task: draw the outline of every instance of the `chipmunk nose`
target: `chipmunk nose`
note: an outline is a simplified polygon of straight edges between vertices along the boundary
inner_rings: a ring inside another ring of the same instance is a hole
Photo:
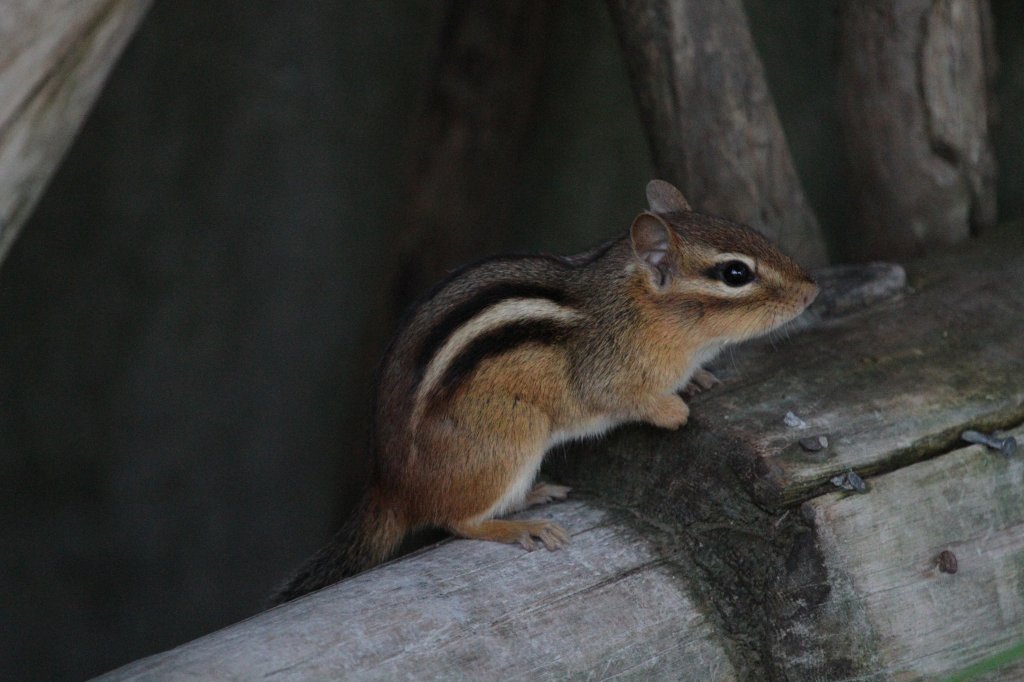
[[[804,306],[805,307],[809,306],[816,298],[819,292],[817,285],[813,283],[811,283],[804,293],[802,301]]]

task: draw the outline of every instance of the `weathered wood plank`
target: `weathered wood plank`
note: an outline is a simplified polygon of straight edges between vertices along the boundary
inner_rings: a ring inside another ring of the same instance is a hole
[[[696,608],[650,542],[606,512],[584,502],[568,502],[529,515],[545,514],[561,522],[573,535],[573,543],[563,551],[524,553],[520,548],[480,542],[452,541],[361,575],[168,652],[144,659],[102,677],[107,680],[150,679],[336,679],[347,674],[363,679],[501,679],[520,680],[665,676],[685,669],[704,679],[736,679],[728,659],[715,640],[710,623]]]
[[[113,64],[149,6],[152,0],[5,0],[0,15],[0,263],[6,254],[81,125]]]
[[[730,432],[750,445],[743,465],[756,472],[752,479],[759,498],[766,503],[791,504],[807,496],[850,467],[863,475],[888,470],[949,447],[962,429],[971,425],[992,428],[1024,421],[1024,342],[1024,244],[1024,231],[1019,224],[1002,230],[1000,237],[908,265],[907,272],[913,291],[900,299],[827,322],[795,337],[775,354],[749,348],[725,357],[718,372],[725,381],[720,391],[698,397],[692,409],[724,432]],[[798,444],[801,438],[826,433],[830,446],[818,453],[808,453]],[[807,423],[807,429],[793,429],[782,422],[786,412],[792,410]],[[681,431],[682,447],[687,434]]]
[[[873,629],[881,672],[887,679],[936,678],[967,667],[1024,642],[1024,494],[1024,461],[973,445],[872,479],[870,495],[828,494],[805,503],[802,512],[812,523],[830,574],[831,600],[862,613]],[[942,572],[936,558],[944,551],[955,556],[956,573]],[[1024,427],[1012,431],[1024,443]]]

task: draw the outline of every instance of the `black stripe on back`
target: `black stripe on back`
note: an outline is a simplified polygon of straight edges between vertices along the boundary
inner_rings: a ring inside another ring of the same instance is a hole
[[[458,328],[484,310],[495,304],[508,299],[520,298],[546,299],[562,306],[569,302],[569,298],[565,292],[553,287],[528,283],[504,282],[485,288],[466,301],[456,306],[444,315],[425,338],[416,357],[417,376],[421,378],[431,360],[449,338]]]
[[[570,324],[549,320],[538,319],[512,323],[504,325],[476,338],[454,358],[447,368],[436,389],[439,395],[450,396],[460,384],[474,372],[482,361],[511,351],[527,344],[553,345],[565,339],[572,328]]]

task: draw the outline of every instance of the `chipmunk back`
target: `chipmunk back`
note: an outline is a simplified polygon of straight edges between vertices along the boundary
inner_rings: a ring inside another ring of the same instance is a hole
[[[570,541],[566,531],[549,520],[502,520],[495,516],[566,496],[568,488],[547,484],[531,487],[546,452],[558,442],[600,434],[625,421],[644,421],[663,428],[680,428],[690,412],[678,392],[692,382],[707,389],[715,379],[700,367],[726,345],[763,334],[798,315],[813,299],[818,289],[808,275],[759,233],[730,221],[693,212],[677,189],[657,179],[647,186],[651,211],[639,214],[627,234],[576,256],[501,256],[457,270],[410,310],[382,361],[376,393],[372,442],[373,469],[371,485],[352,520],[276,596],[284,602],[388,559],[409,531],[423,525],[445,528],[457,536],[557,549]]]

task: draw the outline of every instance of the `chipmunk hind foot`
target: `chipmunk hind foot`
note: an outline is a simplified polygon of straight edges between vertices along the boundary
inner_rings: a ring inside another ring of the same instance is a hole
[[[692,395],[711,389],[722,383],[712,372],[702,368],[698,368],[692,375],[688,383],[683,392]]]
[[[569,544],[570,536],[564,528],[552,521],[544,519],[522,520],[492,520],[464,522],[452,525],[450,529],[455,535],[469,539],[487,540],[509,544],[518,544],[528,551],[536,550],[538,539],[549,551],[559,549]]]
[[[530,507],[546,504],[555,501],[565,500],[572,489],[570,487],[542,482],[535,485],[526,496],[522,504],[519,508],[522,510]]]

